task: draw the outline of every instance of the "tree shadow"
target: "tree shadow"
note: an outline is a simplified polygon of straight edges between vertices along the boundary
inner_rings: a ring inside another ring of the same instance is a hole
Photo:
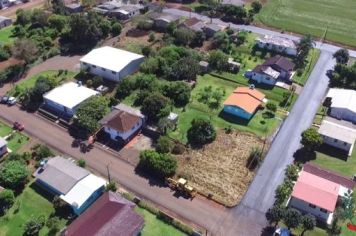
[[[163,187],[168,187],[168,185],[157,176],[155,176],[151,174],[147,173],[147,171],[139,163],[135,168],[135,174],[148,180],[148,182],[150,186]]]
[[[312,152],[308,150],[303,147],[302,147],[295,152],[293,156],[296,163],[297,162],[301,163],[305,164],[305,163],[316,159],[316,152],[314,151]]]
[[[272,236],[274,234],[275,228],[276,227],[271,226],[267,226],[263,228],[261,234],[261,236]]]

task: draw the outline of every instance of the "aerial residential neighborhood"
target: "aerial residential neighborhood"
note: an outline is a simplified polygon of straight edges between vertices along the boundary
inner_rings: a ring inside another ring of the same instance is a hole
[[[250,0],[128,1],[114,0],[88,1],[0,0],[0,235],[9,236],[61,235],[66,236],[221,236],[287,236],[356,235],[356,198],[354,193],[356,181],[356,2],[352,0],[324,0],[316,1],[294,0]]]

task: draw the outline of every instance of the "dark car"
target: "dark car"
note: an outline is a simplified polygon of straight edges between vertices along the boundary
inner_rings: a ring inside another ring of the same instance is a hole
[[[6,104],[7,104],[7,103],[9,99],[9,97],[7,96],[3,96],[1,99],[1,103]]]
[[[23,131],[24,129],[24,125],[16,121],[15,123],[14,121],[13,128],[14,130]]]

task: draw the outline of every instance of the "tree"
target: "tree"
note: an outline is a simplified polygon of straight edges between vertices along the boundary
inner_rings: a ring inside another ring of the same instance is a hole
[[[216,131],[214,127],[211,122],[203,119],[194,119],[191,123],[191,127],[189,129],[187,133],[187,138],[189,143],[195,145],[203,145],[211,142],[215,140],[216,136]]]
[[[48,235],[56,235],[56,234],[60,229],[60,221],[59,217],[55,216],[56,217],[52,217],[47,220],[46,225],[49,229],[49,231]]]
[[[266,105],[266,108],[272,112],[276,112],[277,110],[277,105],[275,103],[268,101]]]
[[[289,165],[288,165],[285,171],[286,178],[292,181],[296,181],[298,177],[299,171],[299,169],[297,165],[291,164]]]
[[[187,28],[183,27],[184,28],[180,28],[176,30],[175,30],[174,34],[175,40],[175,44],[180,45],[188,45],[192,42],[195,37],[195,32]]]
[[[347,64],[347,63],[349,60],[349,53],[347,49],[341,48],[343,49],[340,49],[333,54],[333,58],[335,58],[337,62],[338,63],[343,64]]]
[[[37,160],[41,160],[45,158],[47,158],[53,156],[54,156],[54,154],[51,149],[47,146],[45,145],[41,145],[41,144],[36,146],[32,149],[34,149],[35,159]]]
[[[158,121],[157,126],[158,130],[161,134],[165,135],[169,129],[173,129],[174,128],[174,124],[169,120],[167,119],[169,118],[166,117],[162,118]]]
[[[310,128],[306,130],[302,133],[301,145],[302,144],[308,151],[312,152],[316,150],[323,142],[323,140],[321,136],[317,131],[316,129]]]
[[[66,207],[66,203],[57,195],[55,196],[54,197],[52,201],[53,206],[55,210],[56,211],[60,211],[64,208]]]
[[[313,215],[309,214],[302,216],[302,221],[303,231],[301,235],[303,236],[305,233],[305,232],[309,230],[309,231],[313,230],[316,225],[316,219]]]
[[[191,89],[187,84],[183,82],[178,81],[176,82],[172,82],[168,84],[163,87],[163,95],[164,95],[169,98],[174,102],[175,106],[179,107],[183,107],[184,106],[189,102],[191,94]]]
[[[327,229],[328,235],[333,236],[339,236],[341,233],[341,228],[338,223],[339,218],[335,217],[334,218],[330,227],[330,228]]]
[[[287,209],[284,215],[283,219],[285,224],[288,228],[289,229],[297,228],[301,223],[302,221],[302,215],[298,210],[290,208],[291,209]]]
[[[172,147],[171,148],[172,144],[172,143],[170,139],[166,136],[160,136],[158,140],[157,139],[156,147],[156,151],[160,153],[169,153]]]
[[[109,101],[106,97],[100,96],[93,96],[86,100],[78,106],[76,113],[76,117],[77,117],[75,121],[77,125],[81,128],[85,130],[90,134],[94,133],[99,127],[98,121],[104,117],[109,111],[109,106],[108,108]]]
[[[15,201],[14,191],[13,193],[13,191],[9,189],[6,189],[1,192],[0,193],[0,211],[3,212],[7,209],[11,208],[11,207]]]
[[[201,47],[206,39],[206,36],[204,32],[202,31],[197,31],[195,34],[195,35],[191,43],[192,46]]]
[[[28,180],[29,172],[27,168],[26,164],[20,161],[8,161],[3,164],[0,168],[0,181],[2,186],[12,189],[17,189],[23,187],[27,181]]]
[[[219,49],[226,53],[229,53],[231,49],[231,44],[229,35],[225,32],[216,32],[213,38],[213,45],[214,47]]]
[[[117,22],[113,24],[111,28],[111,33],[113,36],[117,36],[120,35],[121,31],[122,31],[122,27],[120,23]]]
[[[12,51],[12,55],[16,58],[22,60],[23,60],[27,63],[29,63],[36,59],[38,56],[38,52],[39,52],[38,48],[34,42],[30,39],[24,38],[20,38],[15,41],[11,49]]]
[[[54,29],[56,29],[58,33],[61,33],[64,29],[67,23],[67,17],[60,15],[52,14],[48,19],[49,26]]]
[[[266,218],[269,222],[270,224],[275,223],[275,227],[277,227],[278,223],[284,218],[284,213],[285,215],[286,210],[285,208],[279,205],[274,205],[273,207],[268,210],[266,214]]]
[[[160,177],[164,177],[173,176],[176,170],[177,166],[177,162],[175,158],[168,154],[163,154],[156,152],[152,150],[146,150],[140,153],[140,159],[139,166],[145,170],[150,172],[153,175]]]
[[[162,94],[155,92],[144,99],[142,104],[141,111],[143,114],[147,116],[148,120],[156,122],[157,121],[161,118],[168,116],[170,112],[170,103],[169,99],[162,95]]]
[[[218,71],[223,71],[227,69],[228,67],[228,57],[226,54],[219,50],[214,50],[209,52],[209,57],[208,61],[210,66]]]
[[[197,76],[200,72],[200,69],[199,62],[193,58],[189,57],[184,57],[174,63],[169,74],[169,79],[174,80],[180,80],[195,81]]]
[[[15,24],[18,25],[24,26],[31,23],[31,11],[26,11],[22,9],[18,9],[16,12],[16,20]]]
[[[136,89],[135,84],[135,79],[133,76],[130,76],[123,78],[117,86],[116,91],[115,97],[119,99],[122,99],[126,97],[131,94],[132,90]]]
[[[262,8],[262,4],[258,1],[253,1],[251,4],[251,6],[253,10],[254,13],[258,13]]]
[[[220,106],[223,98],[225,95],[225,90],[221,88],[212,89],[214,88],[211,86],[206,86],[198,92],[198,101],[203,104],[207,105],[210,110],[215,110],[219,109]]]
[[[354,196],[352,191],[348,190],[348,192],[344,194],[344,198],[342,198],[342,201],[341,206],[343,210],[341,216],[342,218],[347,219],[353,224],[353,221],[355,209],[355,201]]]
[[[279,185],[276,190],[275,193],[276,204],[281,204],[288,198],[292,191],[291,185],[290,187],[289,184],[284,183],[280,185]]]
[[[38,235],[40,230],[42,229],[45,224],[45,218],[42,214],[41,216],[36,217],[32,216],[29,220],[28,219],[24,226],[24,234],[22,235],[29,236],[34,236]]]
[[[105,187],[105,191],[109,191],[116,192],[117,190],[117,186],[116,182],[112,181],[110,181]]]
[[[81,159],[77,161],[77,165],[80,167],[85,168],[86,164],[86,161],[83,159]]]
[[[308,34],[301,39],[297,46],[297,49],[298,53],[296,59],[296,63],[297,67],[301,68],[302,67],[305,65],[305,61],[309,53],[309,52],[313,47],[315,43],[314,42],[311,36],[311,35]]]

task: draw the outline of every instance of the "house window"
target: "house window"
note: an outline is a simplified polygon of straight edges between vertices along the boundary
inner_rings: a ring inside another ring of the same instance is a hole
[[[316,205],[312,204],[309,204],[309,207],[314,209],[315,207],[316,209]]]
[[[348,145],[346,144],[348,143],[344,142],[344,146]]]
[[[334,142],[337,142],[337,139],[334,139]]]
[[[322,208],[320,208],[320,211],[324,213],[328,213],[326,212],[328,211]]]
[[[89,65],[87,63],[83,62],[83,65]]]
[[[96,68],[96,66],[94,65],[91,66],[94,68]]]
[[[106,71],[106,69],[105,68],[101,68],[102,71]]]
[[[116,75],[116,72],[112,71],[111,73],[115,75]]]

